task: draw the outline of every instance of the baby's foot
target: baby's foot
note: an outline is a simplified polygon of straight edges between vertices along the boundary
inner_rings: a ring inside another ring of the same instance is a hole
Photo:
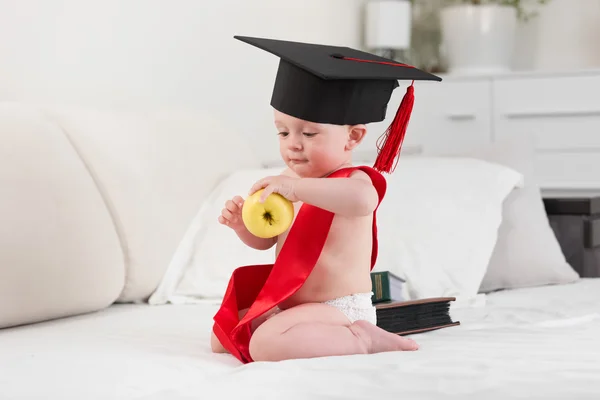
[[[411,351],[418,350],[419,346],[414,340],[397,335],[386,331],[367,321],[358,320],[354,323],[351,328],[358,337],[365,341],[369,353],[375,353],[391,351]]]

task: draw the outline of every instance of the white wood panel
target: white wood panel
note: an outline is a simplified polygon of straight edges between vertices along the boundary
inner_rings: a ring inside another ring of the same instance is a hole
[[[581,75],[583,76],[537,77],[499,79],[494,82],[494,124],[496,134],[500,136],[510,136],[533,135],[538,149],[545,150],[557,150],[573,151],[579,149],[600,149],[600,75]]]
[[[600,190],[600,71],[586,71],[579,73],[544,73],[512,74],[504,76],[444,78],[443,82],[416,82],[415,87],[415,104],[405,146],[411,153],[416,148],[423,149],[423,153],[430,155],[449,152],[459,152],[480,145],[503,139],[514,138],[533,139],[536,147],[535,170],[538,183],[544,190],[583,191]],[[390,105],[390,110],[395,110],[405,89],[401,87]]]
[[[421,84],[415,94],[415,104],[411,124],[412,133],[419,137],[424,149],[424,153],[433,154],[441,152],[458,150],[474,145],[491,142],[491,82],[487,80],[474,80],[466,82],[447,81],[435,84],[431,83]]]
[[[536,178],[540,186],[545,189],[567,189],[592,190],[600,188],[600,153],[591,152],[587,153],[582,152],[562,153],[549,153],[541,152],[536,155],[535,166],[535,170]]]
[[[513,137],[511,138],[533,137],[536,149],[535,168],[539,184],[544,188],[555,189],[589,189],[600,188],[600,74],[579,74],[552,76],[535,76],[507,77],[494,79],[493,88],[493,117],[494,133],[498,138]]]
[[[535,141],[536,148],[543,151],[553,150],[556,151],[589,151],[591,150],[600,151],[600,115],[596,117],[590,116],[581,117],[563,116],[557,115],[550,117],[504,118],[496,118],[495,130],[498,137],[521,137],[525,135],[532,135]]]
[[[494,86],[494,102],[497,115],[501,117],[511,117],[522,115],[544,116],[565,114],[574,115],[600,114],[600,75],[585,75],[562,76],[558,77],[549,76],[510,78],[495,79]]]

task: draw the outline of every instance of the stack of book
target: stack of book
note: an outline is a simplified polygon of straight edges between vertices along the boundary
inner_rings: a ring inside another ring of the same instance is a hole
[[[454,297],[429,298],[409,301],[403,298],[403,280],[387,271],[373,272],[371,276],[373,285],[373,303],[376,307],[377,319],[377,326],[387,331],[400,335],[412,334],[426,332],[443,328],[460,325],[460,322],[452,320],[450,313],[451,302],[456,301]]]

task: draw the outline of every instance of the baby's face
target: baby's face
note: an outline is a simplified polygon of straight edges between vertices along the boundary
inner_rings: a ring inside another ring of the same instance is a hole
[[[350,162],[351,151],[360,141],[365,132],[359,132],[360,137],[357,141],[357,128],[344,125],[337,125],[313,123],[296,118],[274,110],[275,125],[279,135],[280,153],[286,165],[298,175],[302,177],[320,177],[329,173],[345,163]]]

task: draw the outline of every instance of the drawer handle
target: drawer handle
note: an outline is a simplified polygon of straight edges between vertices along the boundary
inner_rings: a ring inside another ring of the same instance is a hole
[[[566,145],[559,148],[553,147],[540,147],[536,148],[536,152],[542,154],[554,154],[558,153],[563,154],[579,154],[600,153],[600,146],[596,145],[582,145],[576,146]]]
[[[539,118],[573,117],[581,117],[600,116],[600,110],[556,110],[552,111],[529,111],[517,112],[519,111],[504,113],[505,117],[512,119]]]
[[[472,120],[476,119],[476,115],[471,113],[454,113],[452,114],[447,115],[447,119],[458,121]]]

